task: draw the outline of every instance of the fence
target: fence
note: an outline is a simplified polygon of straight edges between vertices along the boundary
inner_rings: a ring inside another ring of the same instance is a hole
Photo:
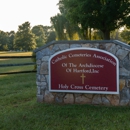
[[[0,64],[0,67],[5,67],[18,66],[23,66],[32,65],[36,65],[36,63],[34,62],[29,62],[31,63],[26,63],[12,64]],[[22,71],[12,72],[8,72],[0,73],[0,75],[10,74],[14,74],[25,73],[33,73],[37,71],[35,70],[25,70],[27,71]],[[35,58],[35,56],[0,56],[0,59],[5,59],[18,58]]]

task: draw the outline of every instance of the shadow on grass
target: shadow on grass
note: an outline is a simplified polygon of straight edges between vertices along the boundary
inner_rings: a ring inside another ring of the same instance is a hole
[[[12,106],[12,108],[9,112],[4,114],[4,118],[2,121],[4,125],[1,126],[1,128],[9,129],[10,128],[15,129],[19,126],[19,130],[25,130],[23,129],[30,130],[58,130],[102,130],[100,129],[109,130],[116,130],[124,129],[126,126],[126,129],[130,128],[129,121],[130,117],[128,116],[130,112],[128,107],[108,107],[102,106],[82,105],[64,105],[54,104],[36,103],[35,99],[28,101],[18,105],[19,106]]]

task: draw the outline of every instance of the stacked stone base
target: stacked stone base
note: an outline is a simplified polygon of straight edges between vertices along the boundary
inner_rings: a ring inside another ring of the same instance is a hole
[[[54,103],[67,104],[88,104],[101,105],[110,106],[108,105],[117,106],[123,106],[130,105],[130,98],[129,94],[130,90],[126,88],[125,87],[123,91],[122,89],[121,96],[119,95],[121,94],[117,95],[110,95],[106,94],[108,95],[102,94],[85,94],[69,93],[51,93],[48,91],[46,91],[44,96],[40,95],[38,97],[38,102]],[[129,96],[129,100],[128,98]]]
[[[37,96],[37,101],[40,102],[50,103],[71,104],[91,104],[96,105],[115,106],[130,106],[130,80],[128,80],[120,79],[119,86],[120,91],[119,94],[90,94],[84,93],[86,94],[78,93],[65,93],[59,92],[61,93],[50,92],[45,88],[48,87],[44,84],[41,84],[44,86],[42,90],[43,93],[41,95],[40,92]],[[41,90],[39,87],[40,91],[41,93]]]

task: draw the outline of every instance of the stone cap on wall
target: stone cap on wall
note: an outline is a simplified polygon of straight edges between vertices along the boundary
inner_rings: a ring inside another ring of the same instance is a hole
[[[93,41],[87,40],[68,40],[70,41],[66,40],[63,40],[59,41],[53,41],[46,44],[39,48],[34,50],[35,53],[37,53],[37,52],[42,50],[43,49],[55,44],[63,44],[68,43],[69,44],[73,44],[78,43],[76,44],[80,43],[78,44],[82,43],[83,44],[90,43],[94,44],[92,43],[97,43],[101,44],[106,43],[113,43],[121,46],[130,50],[130,46],[127,44],[123,42],[116,40],[91,40]]]

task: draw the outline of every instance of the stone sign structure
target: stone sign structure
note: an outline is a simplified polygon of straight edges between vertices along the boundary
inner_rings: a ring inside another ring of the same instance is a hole
[[[79,41],[53,41],[39,48],[34,51],[36,53],[37,75],[36,83],[37,85],[37,101],[40,102],[55,103],[74,104],[95,104],[104,105],[123,106],[130,105],[130,46],[125,43],[119,42],[121,41],[112,40],[92,41],[83,40]],[[104,59],[96,58],[97,54],[98,55]],[[73,54],[80,56],[78,57],[74,57]],[[110,92],[107,90],[111,87]],[[91,73],[91,81],[89,77]],[[71,79],[71,76],[76,77]],[[87,60],[89,62],[83,62]],[[73,85],[74,81],[76,85]],[[80,87],[74,87],[78,85]],[[106,90],[108,92],[102,92]],[[102,60],[107,59],[109,60]],[[96,68],[93,67],[96,66]],[[119,60],[119,65],[118,63]]]

